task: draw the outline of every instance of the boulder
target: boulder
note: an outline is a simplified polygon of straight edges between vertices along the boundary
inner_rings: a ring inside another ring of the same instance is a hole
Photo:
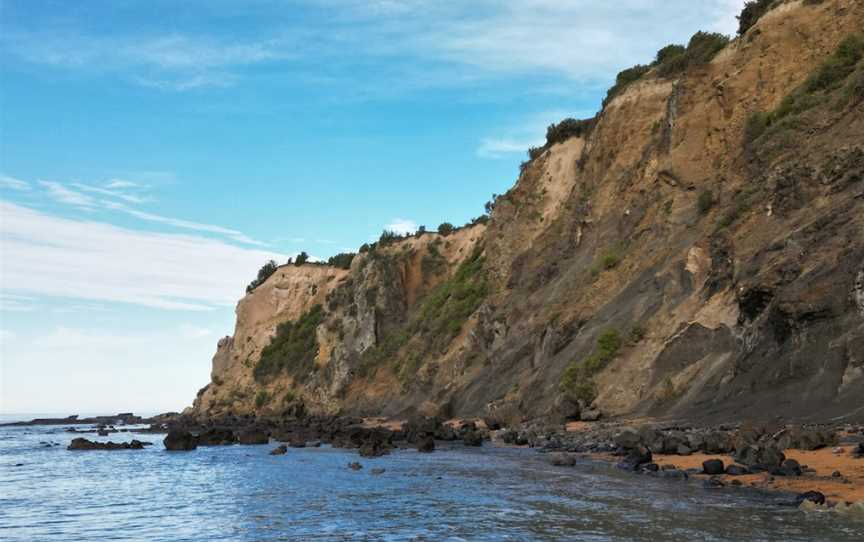
[[[602,414],[599,410],[595,409],[592,409],[583,411],[579,414],[579,420],[589,422],[594,422],[600,420],[602,416]]]
[[[678,469],[669,469],[665,470],[662,470],[658,473],[659,477],[673,479],[684,480],[688,479],[688,475],[685,471]]]
[[[576,458],[572,454],[560,452],[557,452],[549,454],[549,459],[550,463],[554,466],[561,466],[570,467],[576,465]]]
[[[191,451],[198,447],[198,437],[188,431],[182,430],[171,430],[162,441],[167,451]]]
[[[726,475],[737,476],[750,474],[750,470],[743,466],[735,464],[731,464],[726,467],[725,471]]]
[[[426,436],[433,437],[441,425],[440,419],[434,416],[426,417],[412,417],[407,423],[405,429],[407,440],[412,443],[416,443]]]
[[[482,446],[483,440],[482,434],[476,430],[465,432],[462,438],[465,446],[473,446],[477,447]]]
[[[288,445],[292,448],[304,448],[308,445],[305,439],[299,436],[292,436],[288,441]]]
[[[627,451],[623,461],[616,466],[625,470],[636,470],[641,465],[649,463],[652,461],[652,453],[648,448],[642,445],[639,445]]]
[[[67,450],[130,450],[128,449],[138,450],[143,449],[145,445],[149,445],[151,443],[146,443],[136,440],[129,442],[118,443],[110,442],[97,442],[88,440],[84,438],[74,438],[67,447]]]
[[[283,455],[287,453],[287,446],[283,444],[274,449],[270,451],[269,455]]]
[[[373,475],[380,475],[387,471],[383,468],[374,468],[369,472]]]
[[[352,462],[348,464],[348,468],[352,470],[359,470],[363,468],[362,464],[358,462]]]
[[[687,456],[692,454],[693,453],[692,449],[688,446],[684,444],[681,444],[677,446],[676,452],[678,455]]]
[[[377,440],[369,440],[360,446],[359,451],[360,456],[369,458],[382,456],[389,453],[389,446]]]
[[[809,501],[820,505],[824,505],[826,501],[825,495],[818,491],[808,491],[797,495],[796,500],[796,505],[799,505],[805,501]]]
[[[702,462],[703,473],[709,475],[719,475],[725,473],[725,466],[722,460],[718,459],[710,459]]]
[[[629,450],[635,448],[641,444],[642,444],[642,438],[636,430],[631,428],[626,428],[614,437],[614,443],[619,447],[625,450]]]
[[[733,457],[735,461],[748,467],[752,470],[766,470],[770,471],[779,467],[785,459],[785,455],[776,446],[768,444],[749,444],[737,449]]]
[[[430,436],[426,436],[421,438],[417,442],[417,448],[418,452],[426,453],[430,453],[434,451],[435,447],[435,443],[434,439]]]
[[[782,476],[801,476],[802,472],[802,469],[799,463],[793,459],[785,459],[779,467],[771,470],[771,474]]]
[[[236,443],[236,437],[231,429],[218,427],[212,427],[198,434],[198,444],[201,446],[228,445]]]
[[[703,487],[710,489],[713,489],[725,487],[725,483],[720,478],[716,477],[712,477],[703,481]]]
[[[254,445],[269,444],[269,437],[268,433],[261,429],[248,429],[238,434],[238,443],[245,445]]]

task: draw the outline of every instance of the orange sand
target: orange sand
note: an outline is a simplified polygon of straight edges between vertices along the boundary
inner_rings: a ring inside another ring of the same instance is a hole
[[[738,476],[721,475],[725,482],[737,480],[746,485],[765,489],[787,491],[798,493],[811,490],[821,491],[829,500],[851,502],[864,501],[864,459],[855,459],[851,454],[852,446],[844,446],[842,454],[834,454],[831,447],[815,451],[791,450],[784,451],[787,458],[794,459],[804,466],[814,469],[816,473],[806,472],[800,477],[790,477],[772,476],[766,473]],[[720,459],[727,465],[732,462],[732,457],[695,453],[689,456],[654,454],[653,459],[658,465],[673,465],[679,469],[701,468],[703,462],[709,459]],[[620,458],[607,454],[591,454],[598,459],[617,462]],[[839,471],[843,475],[837,479],[831,476],[834,471]]]

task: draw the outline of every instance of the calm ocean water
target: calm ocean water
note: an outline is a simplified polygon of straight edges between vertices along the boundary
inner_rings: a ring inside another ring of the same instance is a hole
[[[403,450],[378,459],[367,460],[350,451],[328,448],[291,449],[283,456],[267,455],[274,445],[200,448],[192,452],[166,452],[161,445],[162,435],[115,434],[91,439],[121,441],[133,438],[156,443],[142,451],[106,451],[72,452],[64,448],[74,436],[59,426],[0,428],[0,540],[21,541],[62,540],[220,540],[243,541],[282,540],[747,540],[863,540],[864,524],[828,516],[806,516],[796,510],[774,506],[775,497],[703,489],[696,484],[641,478],[591,463],[565,469],[547,465],[542,455],[530,450],[494,448],[472,449],[456,446],[427,455]],[[359,460],[365,468],[357,472],[346,468],[347,462]],[[383,475],[372,475],[374,467],[387,469]],[[60,446],[46,447],[40,442],[57,442]]]

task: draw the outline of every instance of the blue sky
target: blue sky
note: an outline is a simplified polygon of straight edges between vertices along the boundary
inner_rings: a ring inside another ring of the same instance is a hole
[[[656,50],[671,42],[684,43],[698,29],[733,33],[743,0],[500,1],[334,0],[229,2],[1,0],[0,15],[0,412],[153,411],[184,408],[207,381],[216,339],[233,331],[233,306],[262,263],[270,257],[283,260],[301,250],[321,258],[358,247],[387,228],[405,231],[446,221],[461,224],[480,214],[491,193],[502,193],[512,185],[527,148],[542,142],[547,124],[565,117],[592,116],[618,70],[651,59]]]

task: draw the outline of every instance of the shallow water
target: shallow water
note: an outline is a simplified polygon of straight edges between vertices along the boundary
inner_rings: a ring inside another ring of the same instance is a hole
[[[532,450],[448,447],[427,455],[403,450],[378,459],[362,459],[354,452],[329,448],[290,449],[284,456],[267,455],[274,446],[204,447],[191,452],[166,452],[161,444],[162,435],[119,433],[106,437],[82,435],[93,440],[129,441],[133,438],[156,443],[142,451],[68,451],[64,448],[74,436],[59,426],[0,428],[0,540],[455,540],[864,540],[864,523],[824,515],[807,516],[795,509],[776,507],[774,497],[739,491],[706,490],[695,484],[638,477],[600,465],[585,463],[573,468],[552,467]],[[358,460],[366,467],[358,472],[348,469],[346,463]],[[59,442],[59,447],[44,448],[39,441]],[[374,466],[387,469],[383,475],[371,475]]]

